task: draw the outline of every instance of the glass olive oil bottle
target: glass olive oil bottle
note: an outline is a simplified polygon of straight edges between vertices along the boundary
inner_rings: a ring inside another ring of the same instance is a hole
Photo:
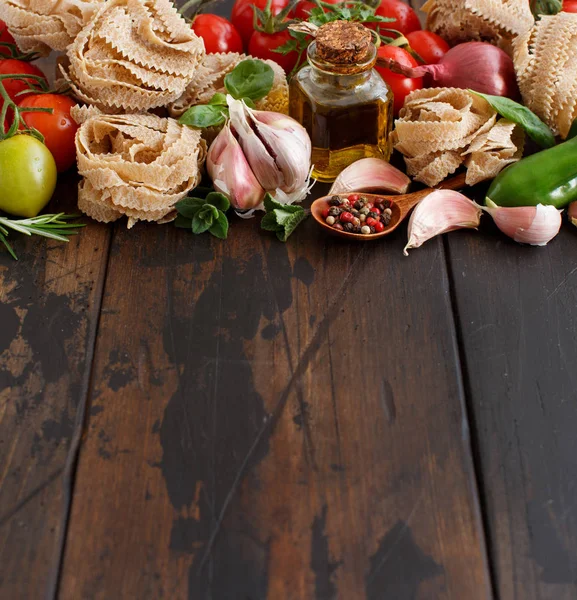
[[[389,160],[391,148],[388,138],[392,128],[393,112],[393,94],[375,69],[377,51],[374,41],[374,33],[358,23],[335,21],[322,26],[317,32],[316,40],[308,46],[308,64],[291,79],[289,114],[304,126],[311,137],[312,149],[313,178],[327,182],[333,181],[344,168],[359,159],[367,157],[379,157]]]

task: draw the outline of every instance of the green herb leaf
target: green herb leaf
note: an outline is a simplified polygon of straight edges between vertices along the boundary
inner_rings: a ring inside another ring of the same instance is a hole
[[[180,117],[179,122],[181,124],[201,128],[205,128],[224,124],[228,111],[224,106],[210,104],[208,105],[198,105],[190,108]]]
[[[174,222],[175,226],[181,228],[187,229],[190,230],[192,226],[192,220],[193,219],[189,218],[182,216],[184,215],[178,214]]]
[[[555,145],[555,137],[550,128],[542,121],[534,113],[524,106],[506,97],[488,95],[470,90],[469,91],[483,98],[503,117],[521,126],[529,136],[532,139],[540,146],[544,148],[549,148]]]
[[[220,193],[216,192],[210,192],[206,197],[205,202],[211,205],[224,212],[225,212],[230,208],[230,203],[227,197]]]
[[[203,233],[209,229],[212,225],[212,218],[208,221],[200,217],[200,212],[196,214],[192,220],[192,232],[195,234],[199,234]]]
[[[213,223],[209,230],[211,234],[220,239],[226,239],[228,234],[229,224],[228,220],[226,216],[223,212],[219,210],[218,213],[218,217]]]
[[[177,203],[176,206],[177,212],[182,216],[188,219],[192,219],[197,212],[204,206],[205,200],[197,198],[186,197]]]
[[[256,108],[255,104],[251,99],[247,97],[243,97],[242,100],[249,108],[254,109]]]
[[[226,94],[220,93],[215,93],[211,99],[210,98],[209,104],[212,105],[227,106]]]
[[[238,64],[224,79],[225,89],[236,99],[240,99],[246,97],[252,100],[258,100],[266,96],[272,88],[274,79],[274,73],[271,67],[262,61],[255,59],[247,59]]]
[[[307,218],[310,212],[297,205],[284,205],[278,202],[268,193],[265,197],[264,203],[266,214],[261,221],[261,228],[268,231],[274,231],[280,241],[286,242],[288,238],[302,221]]]
[[[205,204],[201,209],[198,214],[201,219],[212,222],[213,220],[218,218],[218,213],[219,213],[218,209],[214,206],[210,204]]]

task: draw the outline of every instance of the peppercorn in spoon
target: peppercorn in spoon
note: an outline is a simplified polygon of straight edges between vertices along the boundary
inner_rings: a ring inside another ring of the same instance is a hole
[[[388,195],[360,193],[356,194],[350,192],[325,196],[314,201],[310,207],[311,213],[316,222],[330,233],[339,236],[364,241],[371,241],[387,235],[393,232],[419,202],[437,189],[459,190],[465,187],[465,173],[440,183],[438,188],[427,188],[412,193],[399,195]],[[356,231],[347,231],[348,223],[352,223]],[[353,199],[352,204],[349,199],[350,195],[359,197]],[[355,205],[360,206],[360,210],[354,209]],[[358,217],[354,216],[354,212],[360,213]],[[352,219],[358,219],[358,223]],[[368,231],[362,229],[368,227]]]

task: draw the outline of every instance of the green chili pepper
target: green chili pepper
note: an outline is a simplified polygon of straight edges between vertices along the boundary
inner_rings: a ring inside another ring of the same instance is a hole
[[[560,209],[577,200],[577,136],[552,148],[537,153],[525,158],[503,170],[494,180],[487,193],[487,198],[499,206],[536,206],[537,204],[550,205]]]

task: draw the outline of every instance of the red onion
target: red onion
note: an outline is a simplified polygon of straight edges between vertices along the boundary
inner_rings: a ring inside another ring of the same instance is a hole
[[[518,99],[520,95],[517,83],[513,61],[502,49],[485,42],[466,42],[458,45],[449,50],[441,59],[438,64],[426,65],[410,68],[391,61],[386,65],[394,71],[411,78],[429,76],[432,80],[432,87],[453,87],[473,90],[483,93]]]

